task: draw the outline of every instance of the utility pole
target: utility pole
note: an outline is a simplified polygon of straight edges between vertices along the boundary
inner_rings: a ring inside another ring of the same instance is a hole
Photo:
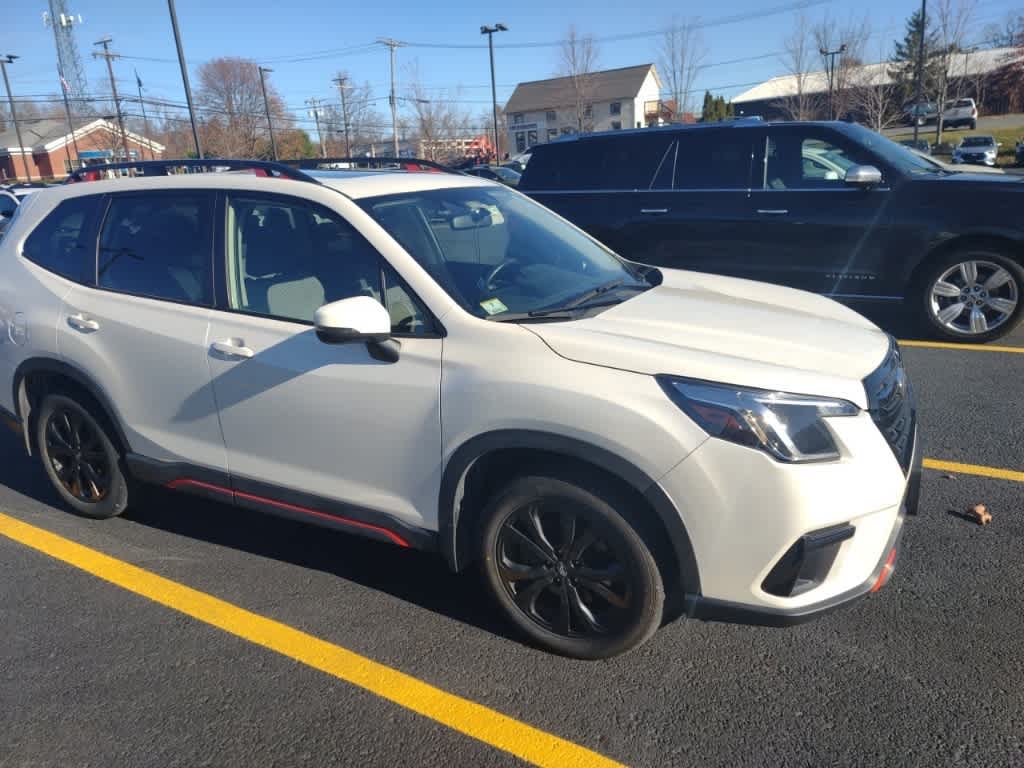
[[[340,95],[343,115],[345,143],[346,147],[346,157],[351,157],[350,127],[349,124],[345,91],[347,87],[347,76],[340,75],[331,82],[337,85]]]
[[[112,60],[120,55],[109,52],[109,45],[112,41],[112,37],[106,36],[93,44],[103,46],[103,53],[95,52],[92,55],[97,58],[104,58],[106,61],[111,88],[115,106],[116,115],[121,136],[124,155],[124,162],[129,162],[130,158],[127,135],[124,125],[123,117],[112,66]]]
[[[147,141],[150,140],[151,134],[142,93],[142,83],[137,71],[135,70],[138,92],[138,97],[143,119],[145,132]],[[155,154],[151,144],[150,146],[150,152],[151,160],[155,160]],[[141,155],[141,145],[140,146],[140,157]]]
[[[492,92],[493,126],[495,162],[499,162],[499,142],[498,115],[496,96],[496,89],[494,59],[493,36],[494,33],[508,30],[507,26],[501,23],[498,23],[491,27],[485,25],[480,28],[480,33],[488,35],[488,43],[490,58],[490,68]]]
[[[926,0],[921,0],[919,48],[917,59],[917,66],[915,90],[914,118],[914,127],[913,138],[916,146],[919,134],[919,117],[918,113],[921,104],[923,83],[925,40],[927,29],[926,4]]]
[[[28,181],[32,181],[32,176],[29,164],[32,160],[31,149],[28,162],[25,160],[24,147],[14,101],[5,65],[13,63],[19,56],[7,54],[5,55],[0,55],[0,71],[2,73],[12,119],[18,143],[19,151]],[[13,168],[15,175],[17,179],[17,168],[15,164]]]
[[[841,55],[847,51],[847,44],[841,44],[839,48],[835,50],[829,50],[826,48],[820,48],[819,52],[826,60],[826,68],[828,84],[828,119],[831,120],[835,119],[834,115],[833,102],[835,70],[835,61],[836,57]]]
[[[167,0],[176,44],[177,52],[190,119],[197,157],[202,160],[203,156],[198,132],[187,67],[185,59],[175,7],[174,0]]]
[[[311,106],[310,114],[314,117],[315,121],[319,144],[320,144],[320,153],[322,158],[326,158],[326,151],[322,135],[320,121],[320,100],[316,98],[311,98],[306,100],[306,104]]]
[[[68,85],[62,70],[59,66],[58,73],[62,91],[63,100],[70,136],[75,149],[75,159],[79,160],[79,152],[68,96]],[[65,148],[69,169],[69,173],[74,169],[75,165],[71,156],[69,144],[66,141]]]
[[[391,38],[380,38],[377,42],[390,48],[390,90],[389,101],[392,118],[393,140],[393,153],[396,158],[399,156],[399,143],[397,123],[397,100],[395,90],[396,49],[402,46],[402,43]]]
[[[274,70],[262,66],[258,66],[260,80],[266,115],[273,158],[275,162],[279,159],[274,135],[265,82],[265,74]]]

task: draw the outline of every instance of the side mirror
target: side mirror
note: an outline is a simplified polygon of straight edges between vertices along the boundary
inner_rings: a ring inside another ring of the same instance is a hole
[[[376,300],[367,296],[359,296],[329,303],[317,309],[314,316],[314,325],[318,337],[323,343],[335,344],[355,342],[378,342],[387,340],[390,336],[391,323],[387,310]]]
[[[882,183],[882,175],[879,169],[870,165],[853,165],[846,172],[845,179],[845,183],[852,186],[856,186],[866,188],[877,186]]]

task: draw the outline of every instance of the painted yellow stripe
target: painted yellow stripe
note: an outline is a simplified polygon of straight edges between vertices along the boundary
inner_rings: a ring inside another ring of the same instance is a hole
[[[975,475],[1024,483],[1024,472],[981,465],[966,464],[925,458],[922,465],[928,469],[953,473]]]
[[[528,725],[484,706],[446,692],[415,678],[326,641],[81,545],[57,535],[0,513],[0,534],[127,590],[352,684],[459,732],[539,766],[554,768],[609,768],[621,765],[597,753]]]
[[[964,351],[995,352],[1024,354],[1024,347],[1005,346],[981,344],[965,344],[946,342],[937,342],[910,340],[898,340],[900,347],[910,347],[944,349]]]

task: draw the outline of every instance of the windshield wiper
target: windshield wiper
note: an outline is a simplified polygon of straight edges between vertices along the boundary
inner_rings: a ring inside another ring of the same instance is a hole
[[[634,284],[624,285],[624,279],[618,279],[596,287],[578,296],[567,303],[548,309],[535,310],[527,314],[534,317],[547,315],[554,313],[577,309],[589,303],[594,299],[617,289],[622,289],[644,291],[652,286],[645,284]]]

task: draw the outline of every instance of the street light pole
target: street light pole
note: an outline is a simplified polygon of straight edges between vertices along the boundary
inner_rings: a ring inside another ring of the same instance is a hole
[[[278,160],[278,155],[269,106],[265,83],[265,74],[274,70],[262,66],[258,66],[262,93],[268,125],[269,135],[274,162]]]
[[[924,56],[926,31],[927,31],[926,0],[921,0],[919,47],[917,59],[915,92],[914,117],[914,127],[913,138],[916,146],[919,134],[919,113],[922,96]]]
[[[493,126],[494,144],[495,162],[499,161],[499,141],[498,114],[496,96],[496,85],[494,59],[493,36],[494,33],[508,30],[507,26],[501,23],[498,23],[493,26],[481,25],[480,32],[488,36],[488,42],[490,61],[490,68],[492,92]]]
[[[11,89],[5,65],[13,63],[19,57],[15,55],[8,54],[0,56],[0,71],[2,73],[12,119],[18,143],[19,152],[26,174],[28,181],[33,181],[29,164],[32,160],[31,149],[29,160],[25,161],[24,147]],[[16,180],[17,178],[17,168],[15,164],[13,168]]]
[[[177,52],[190,119],[197,157],[202,160],[203,156],[198,132],[187,67],[185,59],[175,7],[174,0],[167,0],[176,44]]]
[[[836,57],[841,55],[847,51],[847,44],[841,44],[839,48],[835,50],[829,50],[826,48],[819,48],[820,53],[826,60],[826,69],[828,84],[828,119],[833,121],[834,117],[833,97],[834,89],[835,67],[835,61]]]

